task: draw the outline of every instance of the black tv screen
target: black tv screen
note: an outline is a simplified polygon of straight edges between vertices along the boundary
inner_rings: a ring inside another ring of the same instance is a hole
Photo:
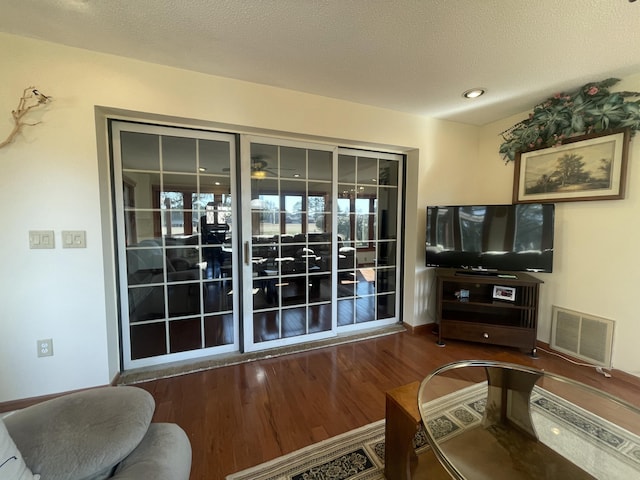
[[[554,222],[555,204],[536,204],[449,206],[427,206],[426,243],[426,266],[482,271],[509,271],[552,272],[553,263]]]

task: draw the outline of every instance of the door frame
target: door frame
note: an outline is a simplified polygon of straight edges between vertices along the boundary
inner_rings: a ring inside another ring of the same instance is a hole
[[[176,122],[168,118],[164,124],[151,119],[125,115],[120,111],[115,115],[109,115],[106,108],[105,123],[107,133],[105,151],[109,150],[112,138],[111,129],[113,123],[121,122],[130,126],[138,124],[156,129],[180,130],[184,133],[192,130],[199,134],[228,136],[235,165],[230,172],[232,188],[240,189],[232,206],[233,218],[237,220],[233,239],[235,254],[233,277],[235,282],[246,279],[244,249],[246,239],[251,239],[251,231],[246,231],[247,218],[238,207],[240,203],[247,205],[245,196],[250,194],[250,151],[246,142],[255,141],[284,145],[318,148],[334,152],[332,179],[332,232],[337,232],[336,198],[337,172],[337,155],[343,151],[352,150],[363,152],[371,152],[375,155],[389,155],[404,157],[399,163],[401,171],[398,187],[398,217],[401,222],[405,212],[404,181],[406,155],[399,151],[379,150],[375,148],[339,147],[340,141],[329,142],[323,139],[313,140],[295,140],[290,137],[277,137],[246,132],[227,126],[222,126],[215,130]],[[247,335],[246,324],[251,320],[245,307],[245,298],[239,284],[233,289],[240,294],[234,296],[236,319],[234,323],[234,344],[225,346],[225,351],[206,352],[202,349],[163,356],[161,361],[138,362],[134,366],[124,361],[124,347],[127,343],[123,335],[123,328],[118,328],[120,365],[123,370],[166,363],[173,361],[194,359],[217,353],[238,352],[243,353],[297,343],[296,338],[275,343],[264,341],[264,348],[245,348]],[[118,251],[122,242],[120,232],[124,232],[124,220],[118,214],[116,206],[122,204],[122,198],[116,203],[116,197],[122,197],[122,184],[116,181],[112,156],[110,155],[107,162],[111,186],[111,226],[113,230],[115,263],[114,278],[114,298],[120,305],[119,280],[122,264]],[[394,320],[385,323],[402,322],[402,308],[404,304],[402,291],[404,266],[402,260],[404,256],[405,239],[400,228],[397,239],[397,263],[396,312]],[[332,328],[330,332],[304,335],[304,342],[328,338],[359,329],[359,325],[338,327],[336,311],[337,304],[336,283],[332,276]],[[382,319],[362,325],[371,328],[383,327]],[[331,274],[335,275],[337,271],[337,256],[333,254]],[[337,238],[332,239],[332,249],[336,250]],[[121,312],[115,311],[122,326]]]

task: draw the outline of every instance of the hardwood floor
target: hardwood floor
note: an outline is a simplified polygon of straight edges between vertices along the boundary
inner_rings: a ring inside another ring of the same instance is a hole
[[[137,384],[152,393],[157,403],[154,421],[175,422],[185,429],[191,441],[193,452],[191,480],[219,480],[230,474],[383,418],[385,414],[385,391],[423,378],[437,367],[456,360],[473,359],[497,360],[532,366],[566,376],[601,389],[640,406],[640,384],[635,377],[623,374],[607,379],[593,369],[575,365],[542,351],[536,360],[517,350],[462,342],[449,341],[446,347],[438,347],[433,334],[401,332],[397,334],[268,359]]]

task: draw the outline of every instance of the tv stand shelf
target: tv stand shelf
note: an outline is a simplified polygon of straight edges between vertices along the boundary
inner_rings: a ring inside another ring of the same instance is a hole
[[[494,272],[490,275],[466,275],[455,269],[436,269],[437,302],[436,313],[439,324],[439,344],[444,345],[443,338],[454,339],[515,347],[529,351],[535,357],[536,351],[539,288],[542,281],[526,273]],[[497,287],[507,287],[507,295],[497,298],[493,289]]]

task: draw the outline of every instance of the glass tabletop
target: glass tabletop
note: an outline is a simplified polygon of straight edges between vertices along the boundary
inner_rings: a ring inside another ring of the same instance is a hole
[[[640,409],[597,389],[549,372],[510,363],[470,360],[443,365],[421,382],[418,394],[418,405],[427,439],[435,455],[452,478],[474,480],[561,479],[623,479],[640,478]]]

